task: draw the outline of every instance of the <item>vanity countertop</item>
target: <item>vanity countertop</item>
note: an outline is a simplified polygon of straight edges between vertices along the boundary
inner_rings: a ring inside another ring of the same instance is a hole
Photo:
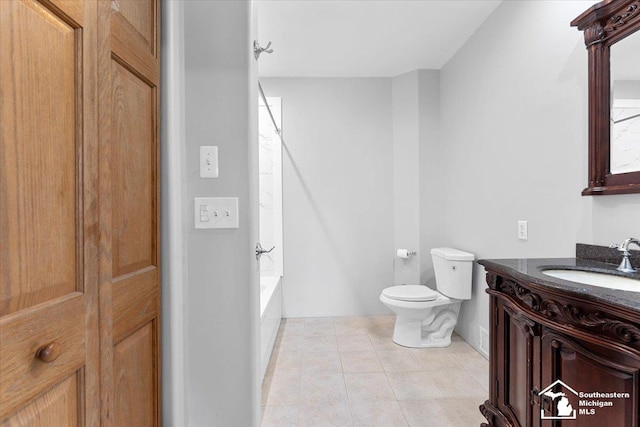
[[[479,260],[478,263],[493,271],[510,276],[517,280],[532,282],[550,290],[559,290],[582,298],[586,297],[591,300],[612,304],[630,309],[636,312],[640,311],[640,273],[622,273],[616,270],[616,265],[582,258],[537,258],[533,259],[487,259]],[[555,269],[578,270],[609,274],[638,279],[638,292],[626,291],[587,285],[552,277],[542,273],[543,270]]]

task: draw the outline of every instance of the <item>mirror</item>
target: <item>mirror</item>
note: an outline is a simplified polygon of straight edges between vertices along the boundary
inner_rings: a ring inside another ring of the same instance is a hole
[[[604,0],[590,8],[570,23],[583,31],[589,58],[589,168],[588,186],[583,190],[582,195],[598,195],[635,193],[640,192],[640,54],[640,33],[636,33],[640,28],[640,0]]]
[[[610,52],[611,89],[612,93],[610,111],[610,170],[611,174],[627,173],[640,171],[640,33],[635,33],[610,47]]]

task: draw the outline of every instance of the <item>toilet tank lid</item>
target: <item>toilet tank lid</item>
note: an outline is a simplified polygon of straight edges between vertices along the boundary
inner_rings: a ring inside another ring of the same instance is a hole
[[[475,259],[474,254],[462,251],[457,249],[444,247],[445,248],[434,248],[431,250],[431,254],[448,260],[465,261],[471,261]]]

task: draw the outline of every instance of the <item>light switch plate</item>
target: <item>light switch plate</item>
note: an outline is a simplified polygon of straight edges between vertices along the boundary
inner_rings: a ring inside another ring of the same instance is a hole
[[[194,212],[195,228],[200,229],[204,229],[239,228],[238,207],[238,198],[194,198]]]
[[[518,230],[517,235],[519,240],[528,240],[528,221],[524,221],[520,220],[519,222],[518,220]]]
[[[200,178],[218,178],[218,146],[200,146]]]

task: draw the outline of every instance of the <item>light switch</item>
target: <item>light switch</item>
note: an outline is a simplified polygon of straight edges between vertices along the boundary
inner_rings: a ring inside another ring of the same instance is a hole
[[[200,146],[200,178],[218,178],[218,146]]]
[[[199,206],[200,210],[200,222],[208,222],[209,220],[209,210],[207,205],[202,204]]]
[[[238,205],[238,198],[194,198],[195,228],[200,229],[233,228],[239,228]]]

